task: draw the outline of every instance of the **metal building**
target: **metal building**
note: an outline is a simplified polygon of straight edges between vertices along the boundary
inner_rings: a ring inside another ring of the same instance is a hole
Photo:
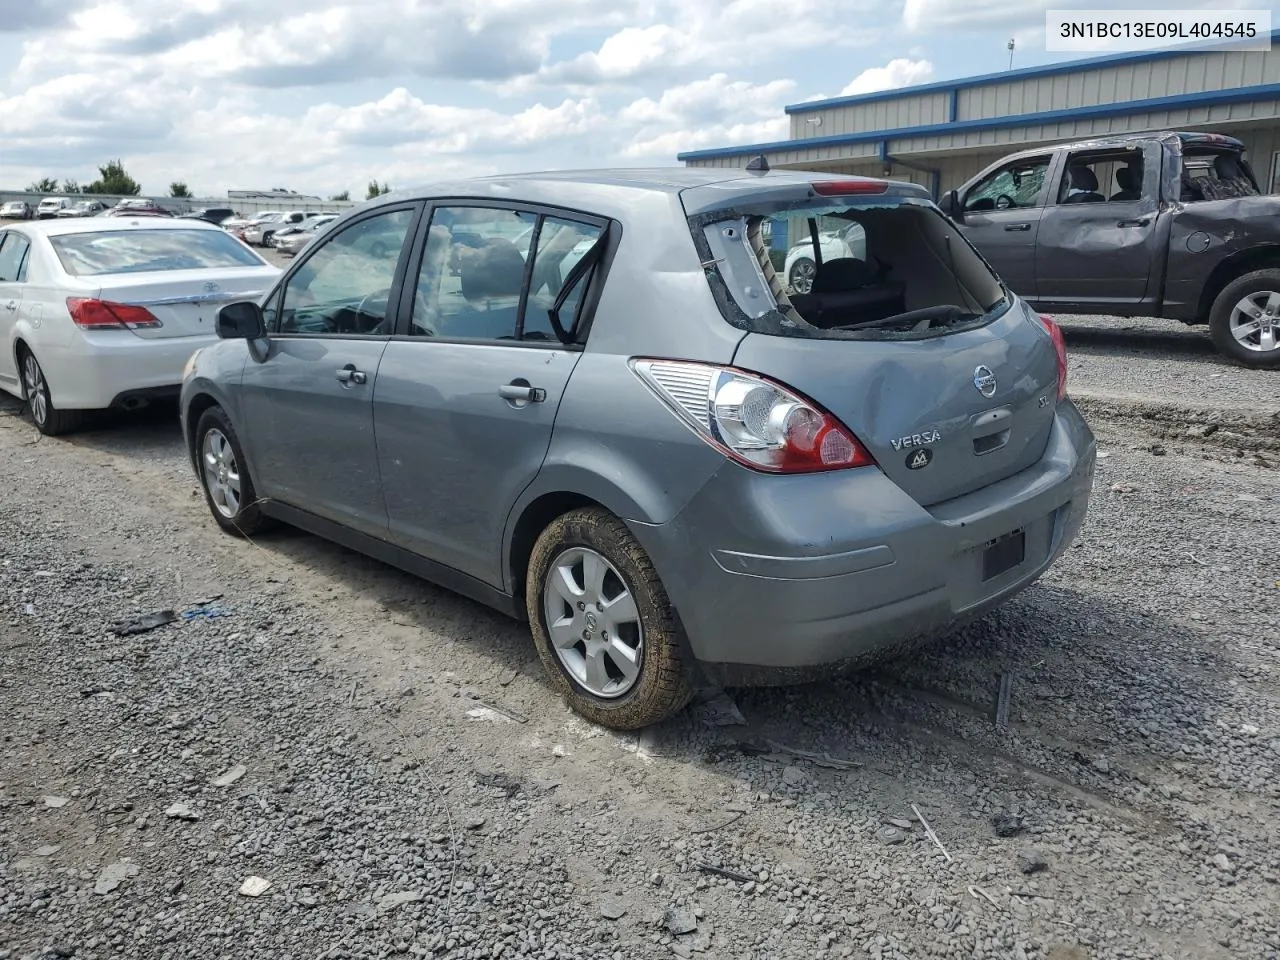
[[[1106,56],[875,93],[806,102],[785,107],[790,123],[789,140],[686,152],[677,157],[690,166],[739,167],[761,153],[774,166],[908,179],[931,188],[935,195],[958,186],[1006,154],[1026,148],[1106,134],[1168,130],[1220,132],[1243,140],[1262,189],[1280,193],[1280,47],[1267,51],[1157,51]],[[1279,29],[1272,34],[1273,45],[1280,39]]]

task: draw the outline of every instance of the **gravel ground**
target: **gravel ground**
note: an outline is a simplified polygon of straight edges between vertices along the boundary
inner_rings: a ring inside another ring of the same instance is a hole
[[[286,530],[247,544],[217,532],[183,457],[172,409],[114,419],[69,440],[39,440],[14,403],[0,402],[0,453],[8,485],[0,520],[0,959],[441,957],[446,958],[954,958],[1275,960],[1280,953],[1280,630],[1274,613],[1280,589],[1280,473],[1187,441],[1152,450],[1149,436],[1097,420],[1103,450],[1091,516],[1080,543],[1044,580],[998,612],[921,656],[841,681],[783,690],[731,691],[744,722],[723,726],[724,703],[707,703],[638,738],[583,723],[550,694],[524,629],[483,608],[314,538]],[[190,617],[147,633],[116,637],[113,622],[164,608]],[[1008,728],[991,722],[1001,675],[1012,678]],[[914,804],[947,852],[927,838]]]
[[[1212,345],[1206,327],[1189,327],[1177,321],[1155,319],[1056,315],[1064,328],[1070,358],[1069,379],[1073,391],[1103,396],[1127,397],[1195,406],[1226,407],[1272,412],[1280,411],[1280,370],[1247,369],[1223,358]]]

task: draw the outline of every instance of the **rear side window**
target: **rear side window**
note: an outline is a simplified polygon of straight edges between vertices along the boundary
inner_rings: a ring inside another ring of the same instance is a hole
[[[7,232],[0,236],[0,282],[19,282],[25,280],[26,264],[30,246],[29,241],[23,236],[15,232]]]
[[[575,327],[583,294],[590,280],[591,263],[586,261],[604,231],[598,226],[550,215],[493,206],[438,207],[433,214],[417,283],[410,335],[457,339],[559,342],[551,318],[553,310],[566,333]]]
[[[91,276],[107,274],[263,266],[264,262],[235,238],[220,230],[167,229],[159,230],[133,229],[116,231],[98,231],[49,237],[51,244],[65,271],[72,276]]]
[[[1181,199],[1185,202],[1191,202],[1257,196],[1261,194],[1251,169],[1240,153],[1228,150],[1192,151],[1182,154]]]
[[[738,326],[767,334],[846,338],[913,338],[935,336],[988,323],[1007,306],[1006,291],[974,249],[932,205],[922,201],[896,198],[870,204],[816,206],[814,202],[785,211],[737,209],[731,217],[697,227],[710,254],[705,271],[727,320]]]

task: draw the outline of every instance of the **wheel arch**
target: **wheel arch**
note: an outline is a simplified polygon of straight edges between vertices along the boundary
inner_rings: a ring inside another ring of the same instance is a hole
[[[1196,324],[1209,324],[1213,307],[1218,297],[1227,286],[1240,277],[1258,270],[1272,268],[1280,269],[1280,244],[1267,244],[1248,248],[1226,258],[1213,269],[1202,290],[1196,313]]]
[[[505,556],[504,569],[508,578],[509,591],[521,616],[527,620],[528,612],[525,602],[525,589],[528,566],[535,543],[543,531],[557,518],[575,509],[598,507],[608,510],[606,505],[583,494],[567,491],[553,491],[540,494],[522,507],[518,507],[519,513],[513,510],[514,522],[508,521],[509,534],[505,539]]]

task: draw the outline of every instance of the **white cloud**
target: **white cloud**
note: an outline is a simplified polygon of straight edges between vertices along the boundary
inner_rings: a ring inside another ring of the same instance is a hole
[[[842,96],[848,96],[878,92],[927,82],[933,78],[934,68],[929,60],[892,59],[886,66],[865,69],[840,91]]]
[[[619,111],[616,119],[624,129],[636,131],[621,151],[621,156],[631,159],[650,158],[671,160],[678,152],[715,145],[776,140],[786,138],[787,122],[782,108],[795,84],[790,80],[779,80],[759,85],[733,80],[723,73],[666,90],[659,99],[640,98]]]

